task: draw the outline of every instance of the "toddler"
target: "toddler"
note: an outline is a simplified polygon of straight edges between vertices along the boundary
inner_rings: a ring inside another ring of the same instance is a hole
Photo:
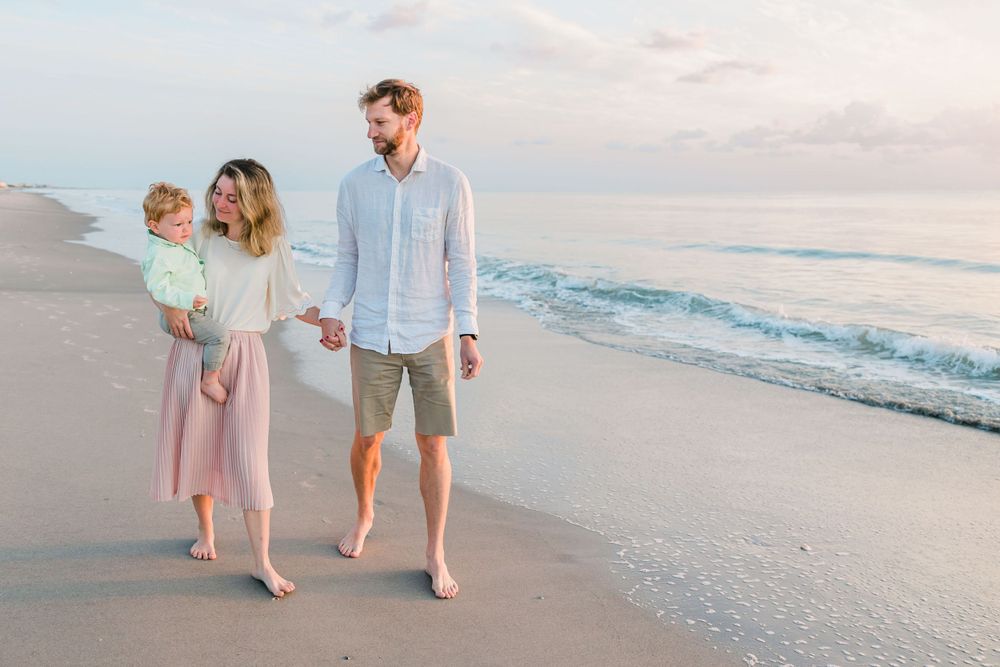
[[[192,233],[193,203],[186,190],[165,182],[151,184],[142,205],[148,231],[147,249],[141,268],[147,289],[155,301],[166,306],[189,311],[188,318],[195,342],[204,344],[201,391],[216,402],[225,403],[228,393],[220,382],[220,371],[229,348],[229,331],[206,314],[207,290],[203,272],[203,262],[187,242]],[[161,312],[160,324],[164,331],[171,333],[164,316]]]

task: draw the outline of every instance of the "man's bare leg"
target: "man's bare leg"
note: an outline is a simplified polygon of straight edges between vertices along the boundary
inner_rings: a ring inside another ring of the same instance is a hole
[[[380,448],[384,435],[384,431],[371,436],[361,436],[360,432],[355,431],[350,457],[351,467],[358,504],[356,521],[352,529],[345,534],[338,544],[338,550],[345,557],[358,558],[362,552],[365,540],[372,526],[374,518],[374,494],[377,477],[381,468],[381,459]]]
[[[282,597],[287,593],[296,589],[293,583],[283,578],[275,571],[270,562],[269,557],[270,510],[244,510],[244,519],[253,554],[254,564],[251,575],[263,583],[274,597]]]
[[[191,500],[198,517],[198,538],[189,551],[190,555],[194,558],[202,560],[213,560],[217,558],[214,545],[214,535],[213,512],[214,502],[212,497],[207,495],[194,495]]]
[[[458,585],[448,572],[444,557],[444,537],[451,482],[451,466],[447,450],[447,438],[443,436],[430,436],[417,433],[416,438],[421,457],[420,468],[420,490],[424,501],[428,536],[426,556],[426,572],[431,576],[433,593],[439,598],[446,599],[454,598],[458,593]]]

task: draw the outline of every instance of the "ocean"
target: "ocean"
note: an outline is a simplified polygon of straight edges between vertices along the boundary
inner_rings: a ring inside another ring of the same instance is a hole
[[[510,301],[555,331],[632,353],[667,359],[993,431],[1000,431],[1000,220],[1000,192],[750,195],[612,195],[483,193],[476,196],[480,294]],[[87,241],[136,259],[142,256],[141,191],[46,190],[72,209],[98,216],[100,228]],[[295,258],[305,264],[331,268],[336,254],[335,192],[283,192]]]
[[[908,443],[892,443],[895,456],[867,474],[837,466],[883,444],[876,438],[841,443],[847,452],[814,461],[805,431],[801,442],[744,448],[739,436],[705,450],[660,446],[670,427],[655,417],[609,433],[609,415],[563,404],[558,395],[568,369],[513,369],[490,365],[488,331],[483,331],[484,383],[497,382],[511,394],[508,403],[461,411],[478,387],[459,392],[463,433],[451,450],[456,482],[500,500],[550,514],[602,535],[617,554],[607,562],[627,599],[725,650],[740,653],[746,665],[865,664],[996,664],[1000,655],[995,567],[990,564],[997,527],[981,516],[995,495],[992,471],[956,480],[953,468],[930,470],[950,442],[919,443],[907,458]],[[983,430],[1000,431],[1000,234],[992,223],[1000,213],[1000,193],[654,196],[479,193],[476,199],[480,294],[507,302],[550,330],[627,355],[668,359],[895,410],[913,412]],[[335,193],[283,192],[293,249],[316,300],[336,251]],[[97,217],[97,228],[84,242],[139,260],[145,247],[139,191],[53,190],[45,191],[72,209]],[[351,399],[344,359],[319,349],[312,328],[291,324],[279,334],[298,359],[296,373],[303,381],[347,405]],[[414,462],[407,401],[400,397],[396,426],[384,446]],[[618,386],[645,409],[658,404],[650,385]],[[957,496],[972,503],[959,519],[955,514]],[[587,382],[588,368],[574,370],[575,382]],[[322,446],[345,445],[331,433]],[[594,376],[595,395],[606,390]]]

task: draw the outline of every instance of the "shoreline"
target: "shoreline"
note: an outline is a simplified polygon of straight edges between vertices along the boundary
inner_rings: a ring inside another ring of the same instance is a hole
[[[194,532],[194,515],[188,503],[153,504],[147,493],[163,363],[170,342],[157,328],[136,267],[126,259],[77,243],[92,220],[37,194],[0,192],[0,222],[5,230],[2,297],[19,315],[14,331],[5,337],[6,390],[3,489],[0,597],[12,612],[0,661],[87,663],[206,660],[229,664],[252,662],[327,662],[344,658],[391,664],[605,663],[702,665],[737,664],[737,658],[713,651],[694,635],[668,626],[620,597],[605,564],[613,548],[593,533],[544,514],[513,507],[456,486],[449,518],[449,564],[463,590],[455,601],[435,601],[422,572],[423,522],[415,471],[408,461],[387,451],[379,489],[377,522],[362,559],[348,560],[336,554],[335,543],[353,517],[353,491],[342,434],[350,431],[350,412],[297,381],[277,333],[265,337],[272,375],[271,472],[277,501],[272,529],[272,556],[278,569],[299,587],[289,599],[277,603],[247,574],[249,555],[239,511],[217,508],[219,561],[204,564],[185,556]],[[310,327],[295,321],[273,327]]]
[[[865,348],[871,335],[880,342],[883,355],[908,357],[913,353],[931,366],[898,382],[886,378],[879,368],[858,367],[847,375],[832,371],[822,362],[815,369],[809,360],[816,350],[802,356],[795,353],[783,361],[766,361],[770,354],[767,341],[757,341],[764,346],[759,355],[751,351],[746,358],[725,341],[717,353],[706,352],[700,343],[687,351],[684,345],[661,345],[612,325],[607,331],[571,317],[565,321],[532,311],[549,331],[561,332],[604,347],[755,379],[762,382],[815,392],[895,411],[928,416],[994,433],[1000,418],[995,407],[998,396],[988,379],[978,380],[980,370],[969,370],[968,365],[995,364],[995,349],[979,337],[968,346],[954,346],[947,335],[942,338],[903,326],[898,331],[889,323],[865,325],[867,318],[835,317],[830,325],[823,318],[811,319],[804,313],[792,314],[788,322],[765,310],[762,314],[775,328],[792,330],[791,350],[804,334],[795,332],[801,325],[821,337],[846,335]],[[98,232],[87,234],[87,243],[139,260],[144,252],[140,240],[131,238],[135,211],[124,214],[123,203],[141,197],[137,190],[131,198],[113,197],[107,201],[95,191],[86,191],[79,197],[61,194],[56,189],[40,192],[72,208],[98,216]],[[320,223],[319,192],[308,192],[303,199],[292,198],[298,241],[305,244],[296,252],[300,269],[313,270],[330,259],[320,239],[325,238]],[[515,261],[511,267],[503,268],[508,261],[495,256],[482,256],[480,295],[494,294],[510,303],[526,297],[530,303],[534,278],[522,276],[510,284],[493,274],[517,270]],[[924,386],[918,374],[936,369],[949,377],[952,362],[968,371],[966,392],[955,387],[956,378]],[[673,308],[669,290],[659,289],[647,294],[639,288],[652,301],[663,299],[667,312]],[[717,306],[742,311],[745,302],[721,300]],[[851,367],[854,361],[834,355],[826,360],[836,366],[838,359]],[[712,350],[716,333],[710,332],[703,342]],[[697,291],[693,294],[698,299],[715,299]],[[529,313],[533,309],[520,302],[517,307]],[[559,272],[545,275],[559,283]],[[857,363],[872,363],[869,354]],[[909,374],[910,364],[896,370]],[[569,301],[576,304],[574,294],[568,294]],[[505,214],[502,205],[496,213]]]
[[[1000,573],[994,565],[1000,529],[990,513],[1000,502],[996,473],[1000,459],[1000,439],[993,433],[748,378],[603,347],[544,329],[537,320],[508,303],[480,300],[484,374],[473,383],[459,383],[460,434],[453,441],[455,479],[464,486],[519,507],[541,511],[597,533],[615,547],[609,564],[625,597],[677,627],[693,629],[719,649],[758,658],[763,664],[824,664],[890,655],[916,661],[1000,653],[1000,638],[987,620],[999,616]],[[283,330],[280,341],[296,352],[298,376],[313,387],[346,403],[351,393],[344,376],[309,372],[339,364],[297,328]],[[412,425],[405,385],[397,405],[396,438],[390,432],[383,446],[413,460],[405,434]],[[315,294],[325,285],[323,272],[302,272],[303,284]]]

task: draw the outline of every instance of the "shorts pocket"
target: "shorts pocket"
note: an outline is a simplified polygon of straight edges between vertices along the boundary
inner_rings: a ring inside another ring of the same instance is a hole
[[[444,224],[441,208],[415,208],[411,217],[411,237],[415,240],[426,242],[430,242],[438,240],[441,236]]]

